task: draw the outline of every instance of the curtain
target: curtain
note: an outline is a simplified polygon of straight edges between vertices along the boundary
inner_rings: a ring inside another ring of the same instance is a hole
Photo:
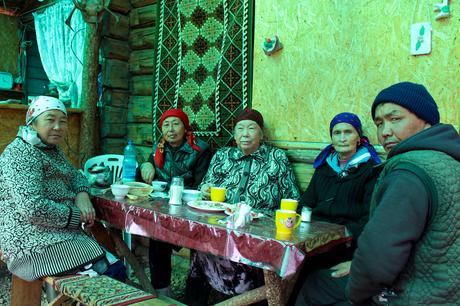
[[[64,0],[46,8],[42,11],[33,13],[38,47],[42,63],[45,71],[51,83],[56,85],[59,93],[59,98],[64,102],[70,102],[71,107],[76,108],[80,107],[80,99],[82,82],[83,58],[84,42],[86,31],[86,23],[83,19],[79,10],[74,11],[71,21],[71,29],[64,23],[75,6],[71,0]]]

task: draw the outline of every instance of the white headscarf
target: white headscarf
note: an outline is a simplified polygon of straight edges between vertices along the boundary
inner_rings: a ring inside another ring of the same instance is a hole
[[[35,130],[31,127],[31,123],[40,115],[45,112],[49,110],[60,110],[67,116],[66,108],[62,102],[58,99],[53,97],[43,96],[38,96],[30,105],[27,112],[26,117],[26,126],[20,126],[18,132],[17,136],[21,138],[25,141],[34,146],[43,148],[45,147],[50,147],[44,143],[40,138]]]
[[[26,125],[30,125],[33,121],[33,120],[46,111],[51,110],[59,110],[63,112],[67,116],[65,105],[58,99],[53,97],[45,96],[38,96],[30,105],[27,112],[26,117]]]

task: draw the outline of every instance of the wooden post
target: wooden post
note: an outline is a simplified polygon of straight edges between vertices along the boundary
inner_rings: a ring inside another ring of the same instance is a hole
[[[42,284],[42,280],[31,281],[33,282],[26,281],[14,275],[12,276],[11,299],[11,306],[40,306],[41,304]]]
[[[98,94],[97,84],[98,70],[99,47],[101,42],[102,24],[98,23],[87,23],[87,30],[85,42],[85,47],[83,59],[83,70],[81,102],[83,110],[81,121],[80,138],[79,149],[80,155],[79,162],[82,167],[87,159],[95,155],[97,142],[97,133],[98,129],[96,125],[96,117]]]

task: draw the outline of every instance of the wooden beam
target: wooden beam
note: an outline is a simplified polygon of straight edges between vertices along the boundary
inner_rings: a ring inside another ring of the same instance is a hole
[[[20,10],[17,14],[21,16],[21,17],[35,11],[42,10],[58,2],[60,0],[46,0],[42,2],[38,2],[35,0],[28,0],[27,3],[22,6]]]
[[[89,158],[95,155],[97,143],[96,114],[97,109],[98,91],[97,84],[99,49],[101,41],[102,25],[93,23],[87,23],[87,29],[83,59],[83,70],[81,104],[84,111],[83,112],[81,124],[80,145],[80,156],[79,161],[81,166]]]
[[[232,306],[251,305],[257,302],[261,301],[266,300],[266,288],[267,287],[264,286],[257,288],[241,294],[231,298],[223,301],[215,305],[216,306]]]
[[[1,15],[12,16],[17,16],[16,12],[10,9],[7,9],[0,7],[0,13]]]
[[[11,295],[11,299],[10,306],[40,306],[41,302],[42,286],[42,280],[37,280],[29,282],[22,279],[14,275],[12,276]]]

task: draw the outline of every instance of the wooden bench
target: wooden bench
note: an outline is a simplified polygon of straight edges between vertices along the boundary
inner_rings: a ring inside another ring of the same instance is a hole
[[[11,306],[40,306],[43,283],[48,283],[60,294],[47,306],[55,306],[72,301],[78,302],[87,305],[128,305],[145,306],[150,305],[154,306],[183,305],[183,304],[168,297],[162,296],[156,296],[106,276],[90,277],[82,275],[73,275],[61,277],[46,277],[43,279],[30,282],[21,279],[13,275],[12,279],[11,300]]]
[[[126,258],[131,266],[135,267],[137,277],[144,291],[106,276],[91,277],[79,275],[73,275],[62,277],[46,277],[42,279],[30,282],[22,279],[13,275],[12,279],[11,294],[11,306],[40,306],[43,284],[46,283],[50,284],[59,294],[48,306],[60,305],[68,301],[74,301],[79,302],[85,305],[113,305],[116,301],[118,305],[134,305],[139,306],[156,305],[160,306],[171,305],[183,305],[183,304],[168,297],[164,296],[157,296],[155,292],[138,261],[136,260],[119,235],[116,235],[111,228],[105,228],[100,222],[96,222],[91,229],[92,233],[98,242],[103,245],[110,251],[117,254],[121,258]]]

